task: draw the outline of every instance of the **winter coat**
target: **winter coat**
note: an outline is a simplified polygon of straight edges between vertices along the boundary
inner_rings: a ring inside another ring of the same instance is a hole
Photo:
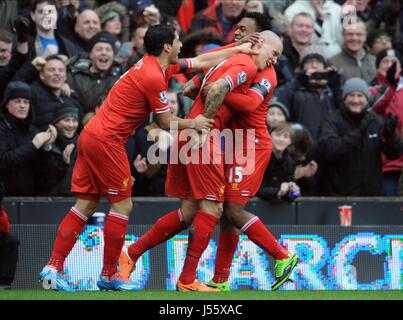
[[[104,15],[111,11],[115,11],[116,12],[120,15],[122,23],[122,28],[120,36],[118,37],[121,43],[125,42],[130,40],[130,19],[127,11],[128,11],[125,6],[115,1],[111,1],[113,2],[106,3],[94,10],[97,13],[101,20]]]
[[[222,10],[222,4],[218,4],[210,7],[196,14],[192,20],[188,33],[190,33],[199,30],[204,29],[217,32],[223,37],[226,43],[232,43],[234,38],[236,28],[236,24],[238,23],[244,13],[242,12],[239,18],[235,21],[233,21],[233,25],[229,32],[225,33],[223,28],[219,20],[218,16],[218,12]]]
[[[37,128],[41,131],[46,130],[48,126],[52,122],[55,111],[67,105],[76,107],[79,111],[80,120],[82,117],[82,109],[77,99],[60,94],[60,96],[57,96],[40,80],[33,83],[31,88],[34,96],[33,98],[33,102],[35,113],[35,119],[34,123]]]
[[[362,134],[360,127],[360,123],[365,113],[357,114],[353,114],[350,110],[343,106],[342,108],[328,115],[324,120],[321,127],[319,135],[319,146],[322,159],[323,179],[319,180],[323,187],[320,188],[325,196],[379,196],[383,195],[383,186],[381,152],[382,152],[391,159],[396,159],[401,153],[399,141],[396,136],[391,139],[385,141],[383,137],[384,121],[377,113],[369,112],[373,120]]]
[[[60,132],[58,132],[58,136],[50,151],[41,153],[38,160],[35,173],[38,178],[36,185],[36,195],[41,196],[71,196],[75,195],[71,191],[71,181],[73,169],[77,156],[77,143],[78,135],[76,134],[72,139],[68,139],[62,136]],[[63,153],[67,145],[72,143],[76,146],[73,150],[70,159],[70,164],[66,164],[63,158]]]
[[[371,110],[377,113],[384,118],[386,118],[390,112],[391,113],[399,118],[397,129],[397,135],[403,141],[403,77],[400,77],[400,81],[396,89],[386,83],[386,78],[379,73],[372,83],[370,90],[371,97],[374,97],[375,102]],[[393,171],[400,171],[403,166],[403,156],[402,156],[395,160],[390,160],[383,155],[382,158],[384,172]]]
[[[272,200],[279,200],[277,195],[283,182],[294,182],[295,163],[293,159],[285,151],[279,160],[273,153],[271,157],[269,164],[265,172],[262,183],[256,197],[269,201]],[[287,197],[283,198],[287,200]]]
[[[315,142],[318,140],[319,128],[325,116],[337,109],[338,99],[334,94],[336,94],[329,88],[325,88],[321,93],[308,87],[308,86],[302,84],[296,79],[278,88],[275,92],[275,96],[283,103],[287,106],[290,113],[290,121],[299,123],[306,127],[312,136]]]
[[[1,106],[0,125],[0,179],[3,181],[5,189],[5,196],[33,196],[35,193],[35,184],[34,171],[36,158],[39,152],[31,141],[37,132],[37,130],[33,125],[33,111],[31,107],[27,120],[20,120],[15,118],[9,114],[4,105]]]
[[[12,57],[8,65],[1,67],[0,68],[0,101],[2,101],[4,93],[5,90],[8,84],[12,79],[19,69],[28,59],[28,54],[22,54],[15,50],[12,55]]]
[[[67,65],[68,69],[68,77],[67,81],[70,86],[78,96],[79,102],[83,109],[84,114],[94,111],[96,107],[101,105],[102,100],[120,77],[123,72],[123,68],[120,63],[115,61],[106,75],[102,77],[99,73],[92,73],[90,70],[91,62],[86,55],[78,55],[69,61]]]
[[[347,49],[343,46],[342,52],[330,58],[331,64],[335,66],[338,70],[342,69],[342,75],[341,84],[343,85],[347,80],[351,78],[356,77],[364,79],[369,84],[374,78],[376,73],[375,62],[376,58],[372,55],[366,52],[361,60],[361,66],[354,55]]]
[[[326,58],[329,58],[334,55],[339,53],[341,51],[342,41],[341,6],[330,0],[325,1],[322,7],[324,18],[321,26],[318,22],[316,12],[310,1],[302,0],[297,0],[286,9],[284,13],[290,23],[295,15],[301,12],[309,13],[314,19],[314,26],[315,32],[311,43],[320,45]]]

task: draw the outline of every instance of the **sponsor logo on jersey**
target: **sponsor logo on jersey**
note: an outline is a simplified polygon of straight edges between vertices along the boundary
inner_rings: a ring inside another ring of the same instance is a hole
[[[237,82],[239,86],[241,84],[247,81],[246,80],[247,77],[245,72],[241,71],[238,75],[237,78]]]
[[[225,185],[221,185],[219,189],[219,193],[222,194],[224,194],[225,190]]]
[[[160,102],[166,104],[164,103],[168,103],[167,95],[166,91],[162,91],[161,93],[160,91]]]
[[[266,88],[267,90],[268,91],[269,91],[271,87],[271,83],[267,79],[263,78],[260,83],[260,84]]]
[[[120,190],[126,190],[128,186],[129,182],[129,179],[127,178],[123,180],[122,183],[122,189]]]

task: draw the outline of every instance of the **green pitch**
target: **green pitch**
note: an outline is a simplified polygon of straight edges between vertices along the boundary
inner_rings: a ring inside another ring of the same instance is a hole
[[[403,291],[275,291],[241,290],[237,291],[216,293],[188,293],[172,291],[166,291],[148,290],[132,292],[113,292],[83,291],[71,293],[39,290],[9,290],[0,292],[0,300],[403,300]]]

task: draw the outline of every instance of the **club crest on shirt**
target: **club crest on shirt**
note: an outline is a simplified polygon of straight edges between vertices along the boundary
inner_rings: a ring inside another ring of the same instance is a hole
[[[247,77],[245,72],[241,71],[242,72],[238,73],[237,80],[238,85],[242,84],[242,83],[246,82],[246,79]]]
[[[160,102],[166,104],[164,103],[168,103],[167,95],[165,94],[167,94],[166,91],[161,91],[160,94]]]
[[[268,91],[269,91],[271,87],[271,83],[265,78],[263,78],[260,82],[260,84],[266,88],[267,90]]]

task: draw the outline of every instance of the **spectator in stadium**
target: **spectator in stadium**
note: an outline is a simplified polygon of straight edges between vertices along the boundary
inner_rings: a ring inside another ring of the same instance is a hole
[[[126,70],[127,70],[136,63],[142,58],[145,52],[144,41],[144,36],[148,29],[148,24],[138,26],[132,33],[131,41],[123,43],[118,52],[116,57],[121,57],[126,65]]]
[[[16,49],[13,53],[13,38],[11,33],[6,30],[0,30],[0,102],[3,97],[4,91],[7,85],[18,70],[28,59],[28,41],[27,43],[29,28],[29,20],[23,17],[19,17],[14,22],[17,34],[17,42]]]
[[[4,187],[0,180],[0,290],[4,290],[11,289],[11,285],[14,281],[18,259],[18,253],[19,241],[16,236],[10,233],[10,225],[7,214],[3,206]]]
[[[241,0],[235,1],[233,0],[222,0],[221,3],[218,3],[196,14],[192,20],[189,31],[192,32],[197,30],[204,29],[217,32],[222,35],[226,43],[230,43],[233,41],[237,23],[240,21],[244,13],[247,0]]]
[[[128,15],[127,8],[123,5],[115,1],[113,1],[104,4],[95,10],[98,15],[100,19],[101,25],[101,29],[110,33],[114,36],[119,40],[121,44],[130,40],[130,19]]]
[[[324,56],[319,53],[310,53],[308,52],[302,59],[300,65],[301,71],[295,79],[279,88],[275,91],[275,95],[287,108],[290,112],[290,121],[299,123],[306,127],[312,136],[315,142],[317,142],[319,129],[324,117],[336,109],[338,104],[338,97],[340,89],[340,76],[338,72],[328,64]],[[319,52],[313,50],[310,52]]]
[[[314,22],[312,17],[307,13],[302,12],[297,14],[292,18],[286,35],[283,36],[284,50],[282,55],[276,68],[278,75],[280,84],[283,84],[294,79],[300,63],[300,58],[304,52],[311,44],[314,33]]]
[[[74,29],[75,31],[75,39],[74,43],[76,46],[78,52],[89,52],[90,41],[94,35],[101,31],[101,25],[100,20],[96,12],[92,10],[88,9],[81,12],[77,17]]]
[[[33,109],[31,105],[31,89],[28,84],[20,82],[10,82],[6,89],[4,98],[0,105],[0,170],[2,179],[6,190],[4,195],[11,196],[31,196],[35,195],[35,185],[34,170],[39,152],[45,152],[55,140],[57,135],[55,127],[51,126],[45,131],[39,132],[33,125]]]
[[[291,22],[294,16],[299,13],[304,12],[309,13],[314,20],[314,26],[315,32],[312,40],[314,44],[320,45],[325,58],[329,58],[337,54],[341,51],[342,38],[341,9],[340,5],[329,0],[312,0],[308,1],[304,0],[297,0],[286,9],[284,14],[288,19]]]
[[[54,0],[33,0],[32,2],[30,16],[35,25],[36,34],[28,39],[30,59],[32,60],[37,56],[45,57],[50,55],[57,54],[65,55],[67,57],[73,57],[77,52],[76,46],[71,41],[64,37],[61,29],[60,32],[56,30],[58,16]]]
[[[376,59],[377,75],[371,84],[370,91],[371,96],[374,97],[375,102],[372,106],[371,110],[375,112],[385,119],[392,116],[397,117],[397,135],[403,138],[403,78],[401,75],[401,68],[402,58],[396,50],[392,49],[385,49],[378,54]],[[384,191],[386,196],[396,196],[397,188],[401,169],[403,166],[403,156],[395,160],[390,160],[383,155],[382,157],[383,167],[383,179]]]
[[[296,166],[294,174],[294,178],[299,187],[300,187],[301,195],[306,196],[317,196],[318,192],[317,187],[318,183],[320,166],[319,165],[320,160],[317,146],[307,128],[299,123],[292,123],[293,131],[291,146],[288,147],[288,153],[295,162]]]
[[[320,189],[325,196],[383,196],[381,152],[390,159],[397,159],[401,153],[400,142],[395,133],[397,123],[393,117],[385,120],[374,112],[368,111],[370,97],[368,85],[362,78],[351,78],[344,84],[342,96],[345,104],[338,110],[328,115],[322,125],[319,137],[319,147],[324,160],[321,164],[324,168],[326,179],[321,179],[322,185]]]
[[[371,33],[377,31],[384,31],[392,37],[399,37],[399,17],[401,10],[401,2],[394,0],[364,0],[360,1],[352,0],[346,0],[342,6],[343,16],[347,15],[349,11],[353,11],[357,16],[365,22],[368,32]]]
[[[266,118],[266,122],[270,132],[270,129],[276,124],[288,121],[289,117],[289,112],[287,107],[275,97],[272,97],[269,103],[269,106]]]
[[[84,114],[95,111],[96,106],[100,106],[100,100],[105,92],[108,92],[123,73],[123,67],[115,59],[115,49],[116,38],[106,31],[102,31],[97,34],[91,39],[89,47],[89,55],[79,55],[70,60],[68,66],[68,76],[67,81],[70,86],[78,96],[79,102],[83,109]]]
[[[375,76],[376,72],[375,63],[375,57],[369,54],[364,47],[367,37],[366,27],[363,21],[357,20],[357,22],[348,25],[343,28],[343,45],[342,52],[330,58],[331,63],[341,72],[342,77],[341,81],[342,85],[349,79],[355,77],[362,78],[369,84]]]
[[[78,136],[77,131],[79,123],[79,116],[77,108],[73,105],[66,103],[63,107],[55,112],[52,123],[57,129],[57,138],[51,146],[51,151],[40,153],[38,164],[35,173],[37,177],[36,190],[38,196],[71,196],[75,195],[71,191],[71,180],[73,168],[77,157],[77,142]]]
[[[292,135],[293,132],[291,124],[284,122],[275,124],[271,129],[270,133],[273,145],[273,151],[260,188],[256,196],[267,201],[276,200],[294,200],[294,196],[301,191],[294,180],[295,163],[292,158],[288,155],[287,149],[291,143]]]
[[[385,32],[381,31],[377,31],[371,34],[368,34],[367,42],[366,43],[369,50],[369,53],[374,56],[377,56],[381,51],[385,49],[392,48],[392,38]]]
[[[146,24],[150,26],[161,24],[165,24],[172,21],[174,18],[170,16],[161,13],[158,7],[156,7],[152,0],[139,0],[135,1],[133,0],[129,0],[127,6],[129,9],[129,13],[131,17],[132,25],[135,28],[141,25]],[[121,0],[122,3],[127,0]],[[177,30],[179,35],[181,33]]]
[[[34,125],[40,130],[46,130],[49,124],[51,124],[56,111],[64,107],[66,103],[74,106],[79,113],[81,119],[83,115],[82,107],[74,94],[70,96],[65,93],[64,88],[67,76],[66,71],[66,66],[63,60],[60,56],[53,55],[46,58],[45,63],[41,68],[39,72],[39,78],[32,83],[33,99],[33,105],[35,113]]]
[[[56,0],[56,6],[58,15],[57,24],[57,30],[63,30],[63,36],[70,40],[70,41],[74,43],[76,39],[75,26],[76,21],[79,13],[86,9],[89,9],[89,7],[86,0]]]

